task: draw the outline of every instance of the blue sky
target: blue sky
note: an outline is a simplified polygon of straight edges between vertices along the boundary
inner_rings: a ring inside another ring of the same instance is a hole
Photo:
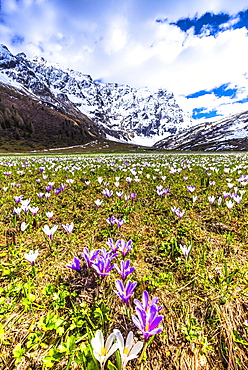
[[[195,119],[212,119],[248,109],[248,5],[247,0],[121,0],[0,0],[0,42],[6,45],[13,54],[24,52],[31,58],[38,55],[50,61],[59,63],[66,67],[81,71],[96,80],[123,83],[135,87],[165,88],[174,93],[180,106],[190,112]]]

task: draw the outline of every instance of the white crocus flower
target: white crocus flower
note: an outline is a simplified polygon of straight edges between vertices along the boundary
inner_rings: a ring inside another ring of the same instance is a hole
[[[92,338],[91,343],[93,349],[93,353],[96,359],[100,362],[101,370],[103,370],[106,362],[109,357],[116,351],[118,347],[117,343],[112,344],[113,341],[115,337],[114,333],[110,334],[106,341],[106,343],[104,346],[104,338],[101,330],[97,330],[95,334],[95,337]]]
[[[31,265],[34,266],[35,261],[39,254],[38,250],[35,251],[31,250],[27,253],[24,253],[24,258],[29,262],[30,262]]]
[[[179,246],[181,250],[182,253],[186,259],[188,258],[191,248],[191,246],[187,247],[186,245],[182,245],[180,244]]]
[[[102,206],[100,205],[104,202],[102,200],[98,199],[93,202],[95,203],[97,207]]]
[[[24,223],[26,222],[22,222],[20,227],[22,232],[24,232],[29,225],[29,224]]]
[[[229,210],[231,210],[234,205],[234,204],[231,200],[227,200],[229,201],[226,201],[226,205]]]
[[[114,333],[116,338],[121,357],[122,363],[122,370],[126,369],[127,362],[138,357],[138,354],[141,350],[143,346],[143,342],[139,341],[135,344],[134,343],[133,337],[133,333],[131,330],[128,334],[125,345],[124,344],[124,340],[122,335],[120,331],[116,329],[114,329]]]

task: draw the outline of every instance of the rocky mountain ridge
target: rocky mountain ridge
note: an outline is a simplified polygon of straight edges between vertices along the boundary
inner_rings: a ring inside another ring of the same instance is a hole
[[[158,142],[153,146],[158,149],[176,150],[199,151],[223,151],[248,150],[248,111],[237,114],[234,114],[214,122],[208,122],[197,125],[189,129],[187,129],[178,134],[173,135]]]
[[[184,129],[192,126],[192,120],[178,105],[173,94],[164,89],[133,88],[127,85],[122,85],[115,83],[104,83],[93,80],[91,76],[52,64],[41,58],[29,59],[23,52],[14,56],[4,45],[0,45],[0,80],[11,85],[30,93],[43,103],[61,112],[69,112],[77,118],[81,114],[85,115],[96,124],[105,138],[112,139],[123,142],[148,145],[152,145],[156,142],[170,135],[179,133]]]

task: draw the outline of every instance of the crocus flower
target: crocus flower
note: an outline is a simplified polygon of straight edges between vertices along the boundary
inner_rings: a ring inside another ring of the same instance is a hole
[[[122,191],[116,191],[116,194],[118,198],[122,198],[120,197],[125,193]]]
[[[52,240],[54,234],[58,227],[57,225],[56,225],[51,228],[47,225],[44,225],[43,228],[43,232],[47,235],[50,240]]]
[[[124,257],[125,257],[127,253],[131,250],[133,246],[132,244],[132,240],[127,241],[129,242],[124,241],[126,240],[120,239],[116,241],[116,246],[118,246],[118,248],[121,252]]]
[[[137,196],[137,194],[136,193],[132,193],[130,194],[131,198],[131,199],[135,199]]]
[[[31,265],[34,266],[35,261],[39,254],[38,250],[35,251],[31,250],[30,249],[29,253],[24,253],[24,258],[29,262],[30,262]]]
[[[63,192],[64,191],[67,185],[62,183],[61,185],[60,183],[60,188]]]
[[[198,197],[197,196],[193,196],[192,198],[192,202],[195,203],[198,199]]]
[[[126,341],[124,345],[124,340],[122,335],[120,331],[116,329],[114,329],[114,333],[117,341],[118,348],[120,352],[122,364],[122,370],[126,369],[127,362],[138,357],[138,354],[141,350],[143,346],[143,342],[139,341],[135,344],[134,345],[133,332],[131,331],[129,332]]]
[[[142,310],[142,309],[146,311],[147,313],[150,309],[151,305],[156,305],[158,313],[162,308],[162,306],[158,306],[158,297],[155,297],[151,299],[148,292],[147,291],[143,291],[142,296],[142,301],[141,303],[138,299],[134,299],[134,304]]]
[[[73,222],[70,224],[63,225],[62,223],[62,226],[67,233],[70,234],[72,233],[74,227],[74,223]]]
[[[84,252],[80,254],[82,255],[82,256],[85,260],[89,268],[91,267],[94,262],[100,251],[98,250],[92,250],[90,253],[88,249],[88,248],[84,248]]]
[[[97,258],[92,266],[96,271],[98,275],[105,276],[110,275],[111,270],[114,268],[114,267],[113,263],[111,266],[111,257],[109,257],[109,256],[105,258],[101,255],[97,257]]]
[[[50,185],[44,187],[47,192],[50,192],[52,190],[52,186]]]
[[[125,260],[127,261],[121,261],[120,264],[120,268],[115,264],[114,266],[118,273],[120,274],[123,281],[127,278],[127,276],[133,272],[134,271],[134,267],[130,267],[130,260]]]
[[[122,219],[116,219],[116,222],[118,229],[126,222]]]
[[[103,190],[102,193],[102,194],[107,196],[109,198],[113,195],[113,191],[112,190],[108,190],[107,188]]]
[[[209,196],[208,199],[211,206],[214,202],[216,198],[215,196]]]
[[[97,330],[94,337],[92,338],[91,343],[93,350],[94,357],[100,362],[101,370],[103,370],[106,362],[109,357],[116,351],[118,347],[117,343],[112,344],[115,337],[114,333],[110,334],[106,341],[106,344],[104,344],[104,338],[101,330]]]
[[[185,212],[184,210],[180,211],[180,209],[175,207],[176,206],[172,207],[171,208],[172,212],[178,216],[180,218],[182,218]]]
[[[24,212],[27,213],[29,209],[30,205],[30,199],[26,199],[28,200],[21,200],[21,207]]]
[[[19,195],[21,196],[14,196],[14,201],[17,203],[21,202],[22,198],[23,200],[23,195]]]
[[[135,287],[136,287],[137,283],[138,282],[130,282],[132,281],[128,280],[125,286],[123,284],[121,280],[116,280],[115,284],[117,290],[114,290],[115,293],[125,302],[128,307],[129,303],[129,300],[132,295],[133,295]]]
[[[117,219],[113,216],[109,217],[106,221],[110,224],[108,225],[114,225],[115,224]]]
[[[34,215],[36,215],[39,210],[39,209],[38,205],[37,207],[32,207],[30,206],[29,208],[30,212]]]
[[[218,200],[218,206],[220,206],[222,202],[222,197],[219,197]]]
[[[22,211],[22,208],[21,207],[17,207],[15,208],[14,206],[13,214],[15,214],[19,216]]]
[[[163,329],[163,327],[158,327],[163,319],[163,318],[162,314],[157,316],[158,310],[157,306],[155,304],[151,304],[149,308],[148,312],[138,307],[136,307],[136,315],[138,316],[132,315],[132,320],[135,326],[140,330],[143,335],[145,340],[147,341],[151,336],[160,333]]]
[[[188,258],[191,248],[191,246],[187,247],[186,245],[181,245],[181,244],[179,245],[182,253],[185,257],[186,258]]]
[[[225,192],[224,190],[223,195],[224,199],[225,199],[230,196],[230,193],[229,192]]]
[[[61,191],[62,193],[62,189],[58,188],[59,189],[54,189],[55,194],[58,195]]]
[[[22,232],[24,232],[25,231],[29,224],[27,224],[24,222],[22,222],[20,227]]]
[[[80,272],[81,269],[80,264],[80,260],[76,257],[74,257],[73,262],[72,260],[71,264],[67,264],[66,266],[79,272]]]
[[[195,187],[191,185],[188,185],[187,188],[190,193],[193,193],[195,191]]]
[[[234,205],[234,202],[230,201],[232,200],[227,200],[229,201],[226,201],[226,205],[229,210],[231,210]]]
[[[46,215],[49,220],[51,220],[54,214],[54,212],[53,211],[50,211],[46,212]]]
[[[98,199],[93,202],[95,203],[97,207],[101,207],[99,206],[104,202],[102,200]]]
[[[39,199],[43,197],[44,193],[40,192],[41,193],[37,193],[37,195]]]
[[[114,253],[119,249],[119,245],[117,243],[115,244],[112,238],[108,238],[108,240],[106,244],[111,248],[112,252],[114,252]]]

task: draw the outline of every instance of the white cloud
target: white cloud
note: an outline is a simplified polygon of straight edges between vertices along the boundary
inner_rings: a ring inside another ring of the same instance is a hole
[[[107,82],[117,82],[139,87],[145,86],[166,88],[177,95],[185,95],[204,89],[210,90],[224,83],[229,83],[240,86],[239,94],[245,98],[248,90],[247,81],[243,76],[247,72],[248,48],[247,28],[228,30],[235,19],[222,26],[222,32],[215,36],[208,36],[207,26],[205,37],[195,36],[192,28],[186,33],[170,23],[182,18],[200,16],[209,11],[217,13],[226,12],[233,16],[247,7],[247,0],[181,0],[173,1],[155,0],[120,0],[116,2],[105,0],[88,1],[84,0],[74,0],[70,2],[66,0],[25,0],[21,1],[11,0],[2,0],[3,21],[0,25],[2,40],[14,54],[23,51],[29,56],[40,55],[47,59],[91,75],[94,79],[103,78]],[[223,103],[210,94],[200,98],[187,100],[180,97],[180,102],[189,109],[198,107],[203,104],[211,109],[219,105],[221,109],[235,107],[225,103],[231,100],[227,97]],[[11,39],[16,35],[24,37],[24,44],[12,44]],[[159,24],[155,19],[169,20]]]

